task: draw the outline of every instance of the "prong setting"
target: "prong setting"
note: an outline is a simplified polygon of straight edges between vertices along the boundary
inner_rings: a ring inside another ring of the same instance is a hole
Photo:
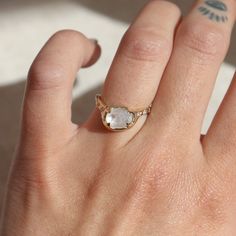
[[[96,105],[97,107],[100,111],[103,124],[106,128],[112,131],[120,131],[128,129],[132,127],[137,121],[140,116],[149,114],[151,110],[151,105],[147,108],[141,111],[130,111],[127,107],[111,106],[106,105],[103,101],[100,95],[96,95]]]

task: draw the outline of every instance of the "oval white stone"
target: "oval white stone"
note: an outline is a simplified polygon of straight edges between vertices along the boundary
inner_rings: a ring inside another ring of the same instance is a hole
[[[131,123],[133,123],[132,122],[134,118],[134,114],[130,112],[125,108],[111,108],[111,110],[110,112],[106,114],[105,121],[109,124],[110,128],[115,129],[122,129],[127,128],[127,125]]]

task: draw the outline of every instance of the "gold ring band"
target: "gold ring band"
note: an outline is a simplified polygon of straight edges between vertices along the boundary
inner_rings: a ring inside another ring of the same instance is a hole
[[[103,101],[100,94],[97,94],[95,98],[96,102],[96,106],[99,110],[101,113],[102,122],[106,128],[112,131],[120,131],[131,128],[136,123],[140,116],[147,115],[151,112],[151,109],[152,105],[150,105],[146,108],[144,110],[138,111],[130,111],[127,107],[109,106]]]

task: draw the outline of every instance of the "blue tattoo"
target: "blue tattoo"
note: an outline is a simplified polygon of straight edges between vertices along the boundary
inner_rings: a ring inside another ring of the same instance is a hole
[[[215,0],[206,0],[205,3],[207,5],[218,10],[225,11],[227,11],[227,6],[222,2]]]
[[[227,12],[228,8],[227,8],[226,4],[218,0],[206,0],[204,1],[205,5],[199,7],[198,9],[201,14],[207,16],[210,20],[218,22],[225,22],[229,19],[228,18],[223,12]]]

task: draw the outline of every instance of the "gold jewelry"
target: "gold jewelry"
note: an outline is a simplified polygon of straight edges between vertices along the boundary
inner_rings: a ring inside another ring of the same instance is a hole
[[[105,127],[110,130],[113,131],[120,131],[131,128],[137,122],[138,118],[144,115],[148,115],[150,113],[152,105],[150,105],[145,109],[141,111],[130,111],[127,107],[109,106],[102,100],[101,95],[96,95],[95,99],[96,101],[96,107],[100,110],[101,114],[102,121]]]

